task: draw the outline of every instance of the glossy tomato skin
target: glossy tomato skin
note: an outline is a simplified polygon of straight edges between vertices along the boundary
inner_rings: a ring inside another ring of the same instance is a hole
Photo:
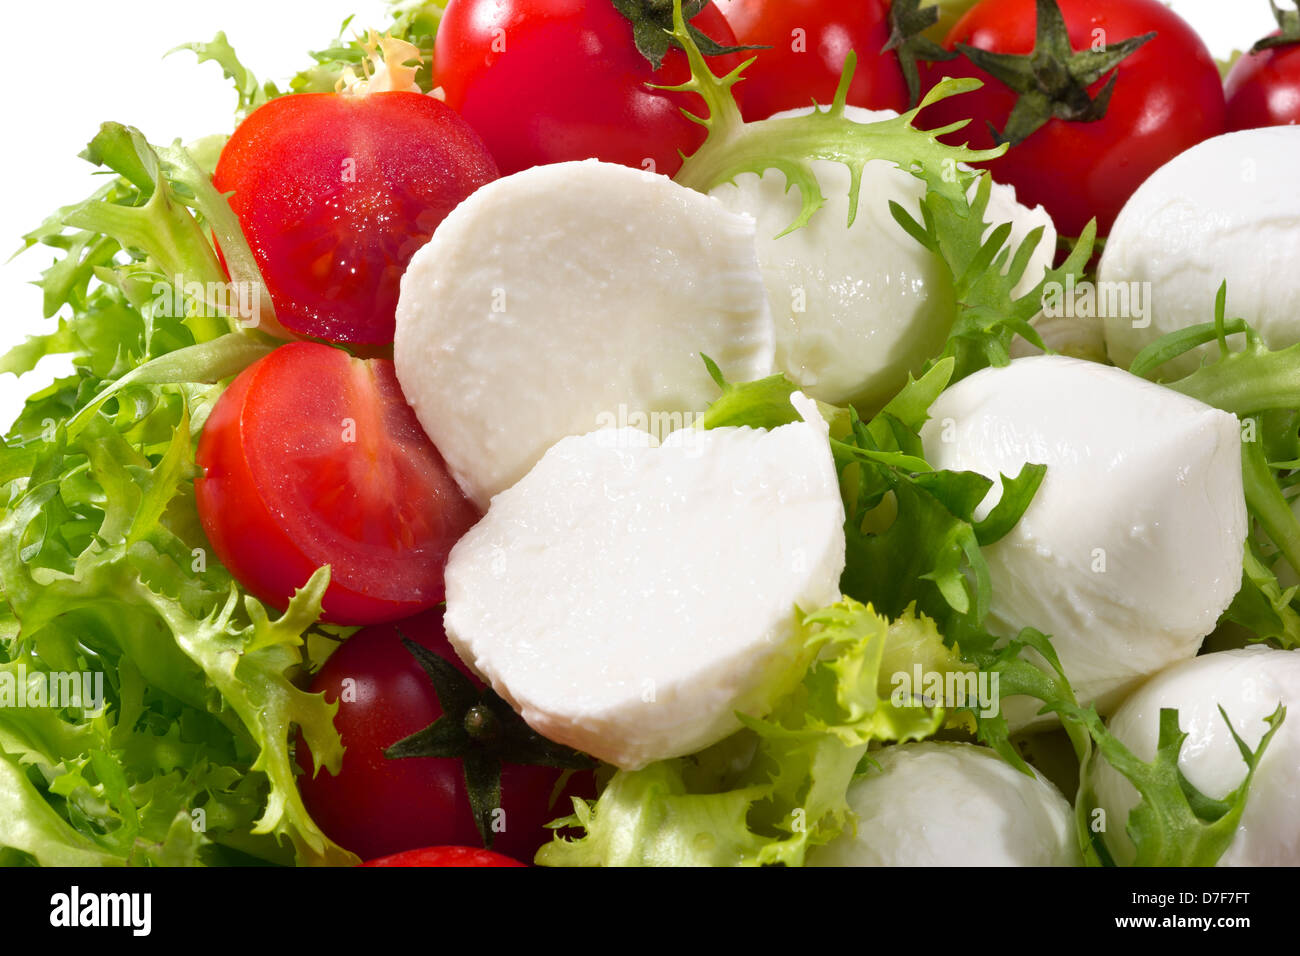
[[[305,772],[298,782],[308,812],[328,836],[365,859],[375,859],[427,846],[482,846],[466,793],[462,764],[458,759],[428,758],[386,759],[383,754],[395,742],[430,725],[442,712],[428,677],[400,640],[399,633],[447,659],[479,686],[483,686],[454,653],[445,636],[440,608],[406,621],[367,628],[351,636],[314,677],[310,688],[334,702],[347,690],[352,700],[342,700],[334,722],[346,750],[338,777],[323,770],[312,778],[310,755],[301,744],[296,757]],[[552,837],[545,824],[572,811],[569,795],[594,796],[591,772],[576,772],[554,805],[550,797],[563,771],[552,768],[504,764],[501,782],[505,829],[494,837],[493,851],[530,861],[538,848]]]
[[[459,112],[484,139],[504,176],[537,165],[592,158],[672,175],[681,167],[680,150],[689,155],[703,143],[705,130],[682,115],[681,107],[703,114],[703,100],[696,95],[650,90],[646,84],[678,85],[691,77],[684,52],[670,50],[657,73],[634,45],[632,25],[606,0],[451,0],[439,25],[435,53],[435,78],[445,92],[447,104]],[[710,5],[691,22],[723,45],[734,45],[734,37],[723,16]],[[714,72],[727,72],[744,62],[739,54],[709,58]]]
[[[400,279],[410,259],[450,211],[478,187],[498,177],[496,166],[477,134],[449,108],[432,97],[410,92],[382,92],[364,95],[296,94],[273,99],[244,120],[224,147],[213,178],[218,191],[231,193],[230,202],[261,270],[281,325],[292,332],[331,342],[378,346],[392,343]]]
[[[323,600],[324,619],[340,624],[364,624],[407,617],[444,600],[442,573],[450,548],[480,515],[461,493],[403,397],[390,360],[360,360],[320,343],[293,343],[281,347],[240,373],[218,401],[205,425],[195,460],[204,473],[196,480],[196,507],[215,554],[243,586],[265,603],[282,610],[320,565],[331,565],[331,582]]]
[[[747,54],[756,58],[743,74],[744,116],[747,121],[761,120],[783,110],[809,106],[814,100],[826,105],[833,101],[849,51],[857,51],[857,65],[846,101],[851,105],[878,110],[906,111],[909,106],[908,92],[899,62],[893,52],[881,53],[890,36],[888,0],[861,0],[847,4],[844,0],[718,0],[717,5],[726,17],[740,44],[772,47]]]
[[[1225,93],[1227,104],[1227,128],[1232,131],[1300,123],[1300,43],[1244,55],[1234,64],[1225,81]]]
[[[495,852],[468,847],[430,847],[405,852],[361,863],[362,867],[449,867],[468,868],[491,867],[526,867],[524,863]]]
[[[1201,39],[1185,21],[1157,0],[1060,0],[1073,49],[1088,49],[1097,40],[1113,44],[1154,30],[1159,34],[1119,64],[1117,84],[1105,118],[1094,122],[1069,122],[1054,118],[1002,157],[987,165],[996,181],[1015,186],[1019,201],[1031,207],[1041,204],[1050,212],[1061,235],[1077,236],[1095,215],[1100,235],[1107,235],[1125,201],[1155,170],[1191,146],[1225,131],[1224,97],[1216,65]],[[1018,95],[963,57],[954,60],[933,64],[928,72],[932,83],[943,76],[973,76],[985,82],[983,89],[951,98],[926,110],[920,122],[927,129],[966,118],[974,121],[946,140],[985,149],[995,145],[987,124],[1003,130]],[[943,45],[952,50],[958,42],[997,52],[1027,54],[1033,49],[1036,29],[1036,0],[983,0],[955,24]],[[1105,77],[1088,89],[1094,96],[1104,85]]]

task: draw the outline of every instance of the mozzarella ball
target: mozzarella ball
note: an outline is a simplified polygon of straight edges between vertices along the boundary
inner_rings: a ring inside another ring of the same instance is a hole
[[[1180,728],[1189,734],[1180,752],[1179,767],[1190,783],[1211,799],[1221,799],[1241,785],[1248,769],[1218,707],[1222,706],[1237,733],[1254,750],[1267,730],[1265,721],[1282,703],[1289,714],[1270,743],[1256,770],[1235,838],[1219,861],[1220,866],[1300,866],[1300,719],[1300,654],[1255,645],[1244,649],[1217,652],[1175,665],[1159,674],[1130,696],[1109,720],[1110,731],[1142,760],[1155,760],[1161,708],[1178,709]],[[1094,779],[1099,804],[1106,812],[1105,842],[1120,862],[1132,862],[1135,851],[1125,825],[1140,797],[1129,781],[1101,759]]]
[[[996,482],[977,514],[984,516],[1001,496],[1000,475],[1016,476],[1027,462],[1047,465],[1046,476],[1028,510],[1007,537],[983,549],[993,582],[988,626],[997,635],[1011,638],[1027,625],[1049,634],[1080,702],[1095,702],[1104,713],[1140,681],[1177,661],[1194,656],[1240,587],[1247,521],[1241,473],[1239,425],[1236,417],[1112,367],[1058,356],[1038,356],[981,371],[950,387],[935,403],[922,435],[927,460],[938,469],[978,472]],[[1011,698],[1003,707],[1014,728],[1028,725],[1040,705],[1025,698]]]
[[[923,181],[883,159],[866,163],[856,220],[848,227],[850,172],[843,164],[819,160],[811,164],[827,202],[804,228],[781,235],[800,214],[801,198],[778,171],[742,175],[710,192],[731,210],[756,218],[759,260],[776,326],[776,365],[811,396],[828,403],[877,407],[889,399],[930,358],[941,350],[956,314],[952,280],[943,262],[923,247],[894,220],[889,205],[892,199],[919,220],[919,200],[926,194]],[[1014,188],[994,184],[987,213],[990,231],[1002,222],[1012,222],[1015,242],[1041,224],[1047,229],[1018,287],[1022,295],[1040,282],[1053,257],[1057,233],[1043,208],[1030,210],[1016,202]],[[855,122],[868,123],[897,115],[849,107],[845,114]],[[812,107],[775,114],[772,119],[810,114]]]
[[[1174,158],[1150,177],[1129,200],[1115,222],[1098,269],[1099,283],[1150,283],[1149,316],[1115,315],[1105,317],[1105,335],[1110,358],[1119,366],[1128,367],[1140,349],[1168,332],[1213,321],[1217,291],[1226,278],[1228,317],[1243,317],[1274,349],[1300,343],[1300,207],[1300,126],[1235,131],[1203,142]],[[1218,347],[1212,343],[1161,367],[1157,374],[1168,380],[1192,372]]]
[[[806,420],[767,431],[748,428],[682,429],[655,448],[653,436],[635,429],[612,429],[562,440],[515,486],[495,497],[486,515],[453,549],[446,568],[446,630],[453,647],[537,732],[627,770],[697,751],[740,729],[736,711],[758,716],[802,678],[806,663],[794,608],[811,611],[836,602],[845,559],[844,513],[826,425],[812,401],[796,393],[794,401]]]
[[[744,382],[772,374],[774,331],[755,250],[753,219],[730,213],[717,202],[658,175],[592,160],[536,167],[485,185],[456,208],[412,259],[402,279],[394,347],[395,370],[406,397],[463,490],[484,510],[493,495],[517,482],[554,442],[618,421],[702,412],[719,394],[700,356],[712,357],[730,381]]]
[[[887,747],[871,754],[878,765],[852,784],[847,799],[857,819],[856,832],[849,831],[807,855],[808,866],[1068,866],[1082,863],[1070,805],[1057,789],[1041,775],[1028,776],[1007,763],[989,748],[963,743],[922,742]]]

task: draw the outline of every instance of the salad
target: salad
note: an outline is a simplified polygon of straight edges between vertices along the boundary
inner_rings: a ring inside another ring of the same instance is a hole
[[[231,129],[188,143],[106,121],[82,154],[106,175],[92,197],[56,211],[23,240],[49,263],[40,280],[47,328],[3,355],[0,371],[23,375],[48,355],[70,356],[73,371],[29,396],[0,446],[0,863],[11,866],[1256,865],[1300,864],[1300,827],[1291,796],[1300,775],[1300,623],[1300,313],[1296,98],[1300,8],[1277,10],[1278,32],[1230,64],[1216,64],[1191,26],[1157,0],[716,0],[400,0],[374,30],[351,24],[284,86],[256,79],[223,35],[184,48],[232,80],[239,98]]]

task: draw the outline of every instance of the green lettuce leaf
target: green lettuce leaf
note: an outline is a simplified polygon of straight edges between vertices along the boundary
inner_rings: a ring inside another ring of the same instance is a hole
[[[0,369],[21,373],[47,354],[70,353],[75,373],[31,396],[0,447],[0,704],[9,684],[40,686],[76,674],[99,682],[104,705],[96,710],[39,700],[27,706],[0,706],[0,844],[8,858],[44,864],[198,865],[228,863],[349,864],[357,859],[328,840],[306,812],[295,785],[294,738],[300,731],[320,764],[337,769],[342,754],[330,704],[298,688],[307,664],[304,641],[315,634],[328,570],[318,572],[277,619],[244,593],[211,553],[193,505],[198,434],[229,379],[276,346],[269,295],[254,311],[235,310],[213,240],[219,241],[234,283],[265,291],[236,219],[201,165],[180,145],[156,150],[131,128],[105,123],[84,154],[116,175],[87,201],[62,209],[26,238],[60,255],[42,279],[47,313],[66,312],[53,331],[24,343],[0,360]]]
[[[1062,266],[1049,272],[1036,287],[1020,297],[1014,293],[1044,232],[1035,229],[1016,247],[1010,243],[1011,223],[991,223],[987,214],[993,179],[970,165],[1002,156],[1005,146],[983,151],[944,144],[940,138],[964,128],[966,121],[926,132],[915,126],[919,113],[932,103],[979,88],[978,80],[948,78],[933,86],[914,109],[898,117],[864,124],[845,116],[847,95],[856,65],[856,54],[850,53],[831,106],[808,114],[744,123],[732,92],[749,62],[722,78],[714,75],[686,28],[677,2],[674,37],[687,53],[693,74],[687,83],[665,89],[697,93],[705,101],[708,116],[685,115],[708,130],[704,145],[687,158],[675,178],[680,183],[705,193],[746,173],[778,172],[801,194],[801,211],[782,236],[805,226],[826,202],[813,163],[819,161],[842,163],[850,172],[848,226],[856,220],[865,165],[876,160],[891,162],[925,183],[919,220],[891,201],[891,212],[901,227],[944,265],[951,280],[956,309],[944,349],[934,360],[954,358],[953,382],[989,365],[1007,365],[1012,341],[1018,334],[1042,350],[1047,348],[1029,321],[1040,312],[1045,284],[1081,279],[1094,247],[1095,224],[1089,224]]]
[[[195,54],[199,63],[214,62],[221,68],[224,77],[233,82],[237,95],[236,118],[241,119],[271,99],[283,95],[273,82],[260,83],[254,74],[243,65],[224,33],[219,31],[212,40],[206,43],[198,42],[184,44],[171,50],[168,55],[185,49]]]
[[[801,684],[762,718],[738,714],[745,730],[697,755],[656,763],[637,771],[617,771],[594,805],[575,799],[575,814],[552,826],[581,828],[586,834],[574,840],[558,836],[538,852],[537,863],[548,866],[801,865],[809,848],[828,842],[852,823],[846,793],[872,744],[924,739],[943,725],[944,711],[915,699],[895,700],[893,675],[883,669],[921,662],[927,667],[952,660],[933,622],[910,611],[893,623],[860,603],[846,599],[836,605],[798,618],[805,652],[812,660]]]
[[[437,30],[446,7],[446,0],[390,0],[387,7],[392,20],[378,28],[379,32],[413,44],[420,50],[421,62],[415,81],[423,91],[429,92],[433,89],[432,62]],[[309,53],[315,64],[299,73],[290,81],[291,92],[333,92],[348,69],[358,73],[366,54],[364,44],[355,34],[366,32],[355,28],[354,17],[348,17],[340,27],[338,38],[325,48]],[[351,29],[355,35],[350,38],[345,36]]]

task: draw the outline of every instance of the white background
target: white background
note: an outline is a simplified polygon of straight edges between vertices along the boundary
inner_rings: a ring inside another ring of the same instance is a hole
[[[6,12],[6,148],[0,151],[0,260],[20,246],[20,237],[56,208],[82,199],[96,187],[90,165],[76,157],[105,119],[137,126],[154,142],[186,141],[231,128],[235,93],[213,62],[196,67],[194,55],[183,51],[163,59],[164,52],[182,43],[207,40],[223,29],[245,65],[261,78],[281,81],[309,64],[305,51],[326,46],[346,16],[355,13],[354,28],[387,23],[383,0],[227,0],[220,4],[179,2],[175,0],[62,0],[52,7],[39,3],[10,4]],[[1170,4],[1198,28],[1214,55],[1222,57],[1266,34],[1274,24],[1266,0],[1176,0]],[[51,326],[41,319],[40,291],[29,284],[54,259],[51,252],[39,247],[0,266],[0,301],[5,304],[0,332],[0,351]],[[53,358],[19,381],[0,374],[0,427],[7,427],[28,395],[68,366]]]

